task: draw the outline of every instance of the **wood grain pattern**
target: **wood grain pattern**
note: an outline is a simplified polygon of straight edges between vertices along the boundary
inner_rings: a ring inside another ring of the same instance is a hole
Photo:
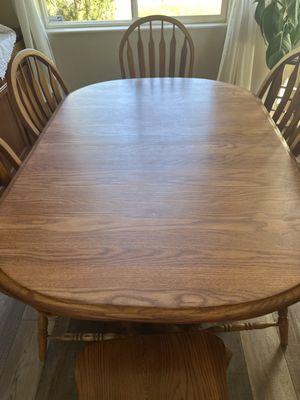
[[[77,399],[74,373],[76,356],[83,349],[80,343],[70,343],[50,342],[46,361],[39,380],[41,365],[38,361],[35,326],[37,314],[27,306],[22,316],[23,305],[16,301],[0,295],[0,329],[1,333],[0,350],[0,386],[1,400],[47,400],[72,400]],[[264,395],[267,390],[270,400],[281,400],[281,388],[277,389],[278,385],[286,387],[291,379],[297,396],[300,397],[300,312],[300,303],[289,307],[290,331],[289,345],[284,352],[280,351],[277,329],[258,333],[253,331],[245,333],[250,338],[254,336],[245,347],[247,358],[246,364],[240,337],[240,333],[232,334],[225,333],[220,336],[225,344],[233,353],[228,369],[227,378],[229,389],[229,398],[235,400],[265,400]],[[69,324],[65,318],[50,318],[50,326],[55,320],[54,335],[60,335],[67,331],[74,332],[108,332],[117,331],[114,323],[82,321],[73,321]],[[158,328],[156,324],[143,324],[142,334],[163,333],[162,327]],[[257,374],[257,379],[252,392],[249,381],[248,371],[250,375]],[[277,322],[277,312],[270,317]],[[15,397],[16,393],[25,393],[21,398]],[[253,355],[253,348],[256,355],[248,357],[248,352]],[[262,323],[272,320],[263,318]],[[36,391],[38,385],[37,395],[29,396]],[[33,324],[22,324],[24,320]],[[264,370],[263,374],[259,376],[260,369]],[[283,357],[275,356],[279,352]],[[287,388],[288,394],[291,389]]]
[[[38,320],[38,340],[39,354],[39,358],[41,362],[44,362],[46,358],[47,346],[48,326],[48,317],[40,312]]]
[[[0,207],[0,236],[6,239],[0,242],[1,288],[43,312],[89,319],[112,319],[176,323],[191,323],[234,320],[254,317],[286,307],[300,299],[299,237],[300,213],[300,181],[298,169],[274,131],[259,101],[242,89],[217,82],[194,79],[155,79],[115,81],[91,86],[68,95],[24,166],[20,169]]]
[[[92,345],[87,346],[78,356],[75,370],[77,386],[80,400],[96,400],[100,399],[107,400],[119,399],[142,400],[175,400],[179,399],[192,400],[206,399],[215,400],[228,400],[228,391],[226,381],[226,372],[228,361],[226,349],[221,339],[211,335],[194,333],[195,334],[177,334],[146,336],[141,336],[119,340],[105,341]]]
[[[280,337],[281,345],[283,346],[287,346],[288,344],[289,329],[288,310],[289,309],[285,308],[278,311],[278,321]]]
[[[160,15],[154,15],[137,19],[126,31],[121,41],[119,51],[119,58],[122,78],[151,77],[159,76],[162,77],[167,76],[172,77],[176,76],[183,77],[187,76],[192,78],[194,62],[194,46],[193,41],[186,27],[179,21],[171,17]],[[146,69],[146,63],[144,51],[142,28],[147,28],[149,41],[147,41],[148,59],[149,64]],[[166,61],[167,53],[166,34],[169,28],[171,28],[171,37],[169,45],[169,67],[166,72]],[[137,52],[129,45],[129,39],[132,40],[135,34],[137,30]],[[176,65],[176,50],[179,46],[181,37],[183,44],[181,48],[178,68]],[[138,76],[135,71],[135,52],[138,60],[140,74]],[[159,40],[157,45],[154,38],[155,30],[159,30]],[[156,64],[156,46],[158,47],[158,52],[159,59]],[[125,52],[126,46],[128,51]],[[179,41],[177,42],[177,36]]]
[[[8,84],[13,100],[16,109],[22,122],[26,128],[33,136],[38,137],[46,125],[49,119],[68,92],[66,85],[53,62],[40,52],[33,49],[26,49],[19,52],[10,64],[8,74]]]

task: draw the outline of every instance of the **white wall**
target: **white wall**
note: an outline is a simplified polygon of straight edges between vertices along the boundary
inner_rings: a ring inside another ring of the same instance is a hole
[[[120,76],[118,53],[119,44],[125,29],[118,28],[114,29],[105,28],[107,29],[95,29],[55,31],[50,31],[49,36],[54,52],[58,66],[66,80],[71,90],[72,90],[91,83],[113,79],[118,79]],[[204,24],[202,25],[190,25],[188,28],[193,38],[195,45],[196,56],[195,61],[195,76],[213,79],[216,78],[223,48],[226,31],[226,24]],[[257,47],[255,54],[255,66],[253,74],[253,89],[257,89],[260,83],[264,78],[268,71],[265,64],[265,46],[262,39]],[[0,0],[0,23],[15,28],[19,26],[18,21],[13,8],[12,0]]]
[[[12,0],[0,0],[0,24],[11,27],[12,28],[17,28],[19,25],[18,20],[13,7]]]
[[[96,82],[120,78],[120,71],[118,55],[119,45],[122,36],[124,32],[124,28],[108,28],[94,29],[75,29],[55,31],[56,30],[49,31],[49,36],[53,49],[58,67],[65,78],[70,89],[72,90]],[[195,44],[195,76],[206,78],[215,79],[217,75],[223,48],[226,31],[226,24],[204,24],[202,25],[190,25],[188,28],[191,34]]]

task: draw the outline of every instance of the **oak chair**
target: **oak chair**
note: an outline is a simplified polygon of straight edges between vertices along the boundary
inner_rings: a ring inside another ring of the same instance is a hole
[[[138,19],[126,31],[121,41],[119,51],[119,58],[122,78],[153,77],[173,77],[177,76],[182,77],[186,76],[191,77],[193,73],[194,59],[194,46],[193,41],[186,27],[179,21],[171,17],[160,15],[154,15]],[[179,65],[176,65],[176,53],[180,51]],[[159,43],[155,46],[155,36],[159,34]],[[182,45],[178,42],[179,36],[181,36]],[[167,51],[167,43],[169,43],[169,51]],[[181,45],[181,49],[176,48]],[[146,27],[150,29],[142,29]]]
[[[300,156],[300,69],[300,47],[286,55],[270,72],[258,91],[257,95],[263,102],[272,119],[280,131],[283,137],[296,157]],[[279,311],[278,323],[281,342],[281,346],[287,346],[288,342],[288,309],[284,309]]]
[[[300,133],[299,136],[296,140],[293,146],[293,152],[297,158],[298,157],[300,156]]]
[[[8,73],[8,84],[18,114],[27,131],[36,138],[42,131],[50,118],[64,98],[69,92],[63,79],[53,62],[40,52],[33,49],[26,49],[19,52],[11,62]]]
[[[0,137],[0,186],[2,186],[6,187],[9,183],[14,173],[21,165],[21,161],[19,158],[6,142],[2,139]]]
[[[174,400],[178,399],[191,400],[228,400],[228,393],[226,379],[226,371],[231,355],[219,337],[205,333],[180,333],[178,334],[150,335],[130,337],[123,339],[114,339],[89,345],[80,353],[76,361],[75,374],[79,397],[79,400],[115,400],[119,399],[142,400]]]
[[[299,69],[300,63],[300,47],[285,56],[273,69],[269,74],[261,86],[257,94],[264,104],[271,117],[289,146],[291,151],[299,154],[300,116],[300,73]]]

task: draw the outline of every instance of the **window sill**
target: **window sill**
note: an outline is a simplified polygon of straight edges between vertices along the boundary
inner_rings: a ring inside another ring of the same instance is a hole
[[[112,31],[125,31],[129,28],[129,24],[123,24],[125,25],[96,26],[78,26],[48,27],[46,30],[48,34],[56,34],[67,33],[65,34],[74,33],[89,33],[93,32]],[[185,26],[192,30],[195,29],[201,29],[221,27],[227,27],[227,22],[202,22],[200,23],[186,23]]]

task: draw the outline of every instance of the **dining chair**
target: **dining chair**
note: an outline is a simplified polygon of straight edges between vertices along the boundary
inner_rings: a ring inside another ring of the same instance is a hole
[[[300,63],[300,47],[286,55],[270,72],[261,86],[257,94],[264,104],[271,117],[289,146],[292,152],[299,152],[298,147],[298,142],[300,134],[300,73],[299,69]]]
[[[182,77],[186,76],[191,77],[193,73],[194,59],[194,46],[193,41],[186,27],[179,21],[174,18],[162,15],[154,15],[141,18],[132,23],[123,36],[120,44],[119,53],[119,58],[122,78],[153,77],[157,76],[162,77],[173,77],[177,76]],[[179,49],[179,57],[176,56]],[[154,44],[156,38],[158,43]]]
[[[15,107],[20,118],[26,129],[36,138],[42,131],[50,118],[65,97],[69,92],[64,81],[56,67],[52,61],[39,51],[32,49],[26,49],[19,52],[15,57],[9,66],[8,79],[9,90],[12,96]]]
[[[4,140],[0,138],[0,186],[2,186],[6,187],[9,183],[11,180],[14,173],[21,165],[21,161],[19,158],[11,148]]]
[[[283,137],[293,153],[297,158],[300,154],[300,69],[300,48],[297,48],[285,56],[270,72],[258,91],[257,95],[263,102],[270,116],[280,131]],[[281,345],[287,346],[288,342],[288,332],[289,328],[288,317],[288,309],[283,309],[279,311],[278,323],[281,342]]]
[[[183,333],[171,334],[160,335],[147,335],[108,340],[88,345],[77,357],[75,368],[75,376],[78,390],[79,400],[108,400],[119,399],[142,400],[169,400],[173,399],[196,400],[202,399],[217,400],[228,400],[228,390],[226,380],[227,367],[231,357],[231,353],[219,337],[205,333]]]
[[[300,155],[300,135],[299,133],[298,140],[297,138],[293,147],[293,152],[296,158],[298,158]]]

